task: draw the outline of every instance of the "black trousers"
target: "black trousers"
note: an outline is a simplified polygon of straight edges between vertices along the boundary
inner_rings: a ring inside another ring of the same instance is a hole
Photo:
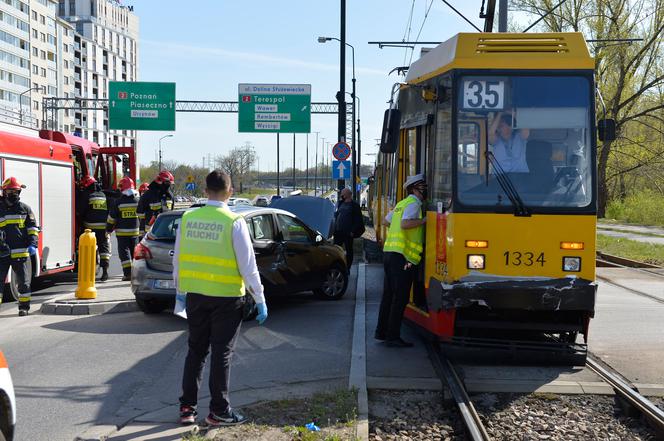
[[[350,268],[352,266],[354,251],[353,247],[354,243],[353,237],[335,233],[334,236],[334,244],[344,247],[346,252],[346,256],[347,268]]]
[[[384,252],[384,269],[385,273],[383,295],[380,306],[376,332],[377,336],[391,340],[400,338],[400,330],[404,311],[407,304],[414,276],[415,266],[412,266],[408,269],[403,269],[408,262],[403,255],[393,252]]]
[[[137,237],[123,236],[117,236],[116,234],[118,246],[118,252],[124,276],[131,276],[131,267],[134,249],[137,243]]]
[[[100,259],[100,268],[108,268],[111,255],[111,253],[109,237],[105,230],[93,230],[96,237],[96,241]]]
[[[242,297],[214,297],[193,293],[188,293],[186,299],[186,306],[189,330],[188,353],[185,362],[182,384],[183,392],[180,400],[180,404],[195,407],[197,403],[199,386],[202,380],[202,371],[211,346],[211,361],[209,381],[210,397],[210,411],[218,415],[222,415],[231,409],[228,396],[230,375],[230,362],[242,320],[242,307],[244,301]]]
[[[18,286],[19,296],[19,310],[30,310],[31,290],[30,284],[31,274],[30,262],[28,258],[12,259],[7,257],[5,258],[0,258],[0,280],[4,283],[10,268],[14,269],[14,274]]]

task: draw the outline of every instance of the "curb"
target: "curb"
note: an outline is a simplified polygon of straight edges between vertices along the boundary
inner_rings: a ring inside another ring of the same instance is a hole
[[[358,270],[355,309],[354,318],[352,347],[349,380],[349,387],[358,389],[358,405],[357,438],[363,441],[368,440],[369,436],[368,411],[368,399],[366,369],[366,326],[365,263],[359,263]]]
[[[47,315],[92,315],[112,313],[117,313],[134,312],[139,310],[135,300],[131,299],[114,301],[82,300],[63,300],[69,298],[72,294],[67,294],[47,301],[41,304],[40,313]]]

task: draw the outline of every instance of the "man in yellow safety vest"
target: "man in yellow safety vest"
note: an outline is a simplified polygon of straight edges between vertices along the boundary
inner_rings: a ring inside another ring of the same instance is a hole
[[[189,332],[189,349],[185,362],[182,385],[183,391],[180,401],[180,423],[185,424],[195,424],[198,391],[202,377],[202,372],[210,346],[212,352],[209,384],[211,398],[208,415],[205,420],[208,426],[224,426],[240,424],[246,421],[245,417],[230,408],[229,395],[230,361],[241,324],[245,299],[245,283],[257,306],[257,320],[261,325],[267,317],[267,308],[253,248],[244,217],[229,210],[227,202],[232,193],[231,181],[228,175],[215,169],[206,178],[207,204],[203,207],[187,212],[183,216],[176,238],[173,263],[173,275],[179,291],[186,293],[186,307]]]
[[[419,264],[423,247],[425,218],[422,212],[422,202],[427,198],[427,185],[423,174],[407,177],[404,188],[409,195],[398,203],[392,211],[386,216],[385,221],[389,227],[383,250],[384,254],[384,268],[385,274],[383,295],[380,306],[375,338],[379,340],[385,340],[388,347],[410,347],[414,345],[402,339],[400,333],[402,318],[406,306],[413,281],[415,268]]]

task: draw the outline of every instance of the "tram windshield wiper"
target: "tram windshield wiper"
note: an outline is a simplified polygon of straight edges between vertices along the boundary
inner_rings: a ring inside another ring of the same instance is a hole
[[[513,183],[507,174],[502,168],[492,152],[488,150],[485,154],[488,162],[494,167],[496,179],[501,187],[512,203],[515,209],[515,216],[530,216],[530,211],[525,204],[520,196]]]

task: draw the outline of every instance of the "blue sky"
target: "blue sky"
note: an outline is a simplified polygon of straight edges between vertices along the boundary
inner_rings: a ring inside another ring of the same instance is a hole
[[[134,2],[134,11],[140,18],[139,81],[177,82],[177,100],[237,100],[238,83],[304,83],[312,85],[312,102],[334,101],[339,81],[339,43],[335,41],[319,44],[317,36],[339,37],[339,0],[293,0],[283,1],[261,0],[192,0],[188,2],[143,0]],[[407,64],[411,56],[402,49],[379,49],[367,41],[400,40],[405,36],[412,0],[347,0],[347,41],[355,47],[357,91],[361,104],[362,146],[365,153],[375,152],[391,84],[403,79],[387,72],[395,67]],[[237,132],[237,114],[178,114],[176,132],[139,132],[139,161],[145,165],[154,159],[159,137],[171,133],[175,136],[162,141],[164,159],[201,166],[203,156],[224,154],[234,147],[250,142],[255,146],[262,170],[276,170],[276,135],[241,133]],[[432,5],[420,36],[419,41],[442,41],[459,32],[473,32],[472,28],[439,0],[415,0],[410,35],[412,41],[417,36],[427,8]],[[312,132],[319,132],[319,152],[323,152],[322,137],[328,142],[337,138],[336,117],[332,115],[312,115]],[[452,4],[481,28],[482,24],[478,17],[481,1],[451,0]],[[281,137],[281,167],[292,165],[292,135],[284,133]],[[296,135],[296,166],[305,161],[305,134]],[[347,91],[351,91],[350,50],[347,50]],[[309,134],[310,162],[312,167],[316,134]],[[362,163],[373,163],[373,157],[363,155]]]

